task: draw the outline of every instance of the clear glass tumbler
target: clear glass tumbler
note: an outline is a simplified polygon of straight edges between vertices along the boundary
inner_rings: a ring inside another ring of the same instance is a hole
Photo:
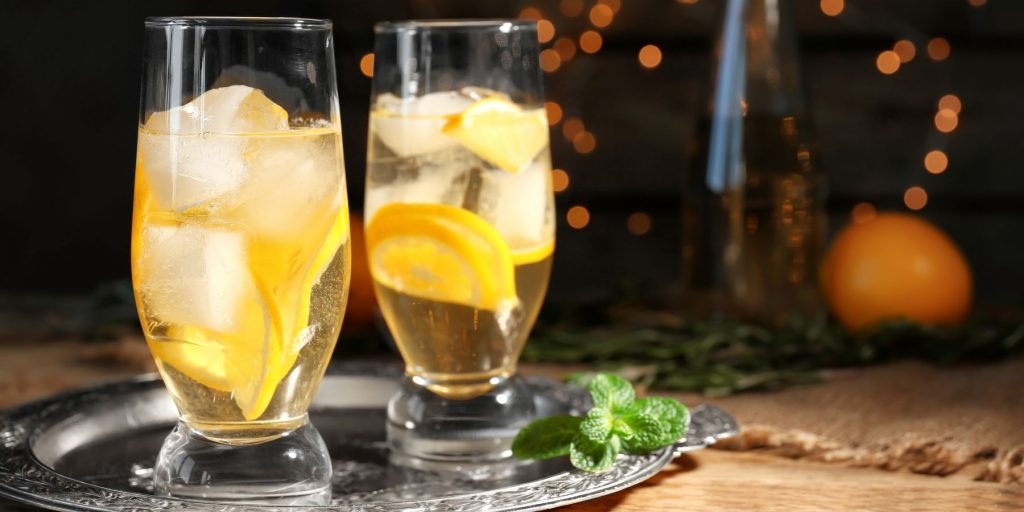
[[[349,225],[330,21],[281,18],[149,18],[146,23],[132,239],[132,275],[138,310],[149,347],[180,414],[180,421],[162,446],[155,469],[155,487],[161,494],[208,499],[306,504],[327,503],[330,493],[331,462],[320,435],[308,421],[306,411],[324,373],[338,335],[347,298],[350,260]]]
[[[514,377],[517,361],[543,301],[551,269],[555,233],[548,134],[535,23],[527,21],[396,21],[377,25],[369,134],[365,215],[368,256],[377,295],[385,319],[406,364],[407,382],[389,404],[388,432],[393,454],[407,461],[438,461],[486,464],[509,457],[512,438],[535,414],[533,398],[522,380]]]

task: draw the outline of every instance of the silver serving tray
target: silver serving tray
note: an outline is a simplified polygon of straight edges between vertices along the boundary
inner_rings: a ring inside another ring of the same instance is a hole
[[[691,426],[683,442],[647,456],[622,456],[610,471],[595,474],[574,470],[564,458],[519,465],[511,476],[500,480],[478,481],[389,465],[384,431],[385,407],[401,376],[398,368],[380,365],[349,365],[336,368],[324,379],[309,414],[323,437],[334,460],[333,502],[329,507],[308,507],[312,510],[348,510],[364,512],[411,510],[423,512],[445,510],[472,511],[539,511],[620,491],[654,475],[680,453],[701,448],[738,432],[736,423],[727,413],[711,405],[693,408]],[[280,510],[295,511],[297,507],[226,504],[153,496],[149,479],[156,452],[176,419],[176,410],[157,375],[147,375],[32,403],[0,415],[0,496],[53,510],[72,511],[203,511],[236,512]],[[585,391],[545,379],[529,379],[541,415],[578,413],[590,406]]]

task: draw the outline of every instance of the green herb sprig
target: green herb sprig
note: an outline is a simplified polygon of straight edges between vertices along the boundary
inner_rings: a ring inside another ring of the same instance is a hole
[[[589,380],[587,387],[594,405],[583,417],[565,415],[542,418],[534,421],[520,431],[512,445],[513,454],[520,459],[545,459],[568,455],[573,466],[586,471],[599,472],[609,470],[620,453],[636,455],[648,454],[677,442],[686,432],[690,417],[687,408],[674,399],[661,397],[636,398],[633,386],[626,380],[616,375],[598,374]]]

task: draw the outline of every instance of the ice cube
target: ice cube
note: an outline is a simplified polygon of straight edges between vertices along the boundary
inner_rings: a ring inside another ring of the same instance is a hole
[[[246,176],[246,150],[249,142],[247,138],[229,134],[281,131],[288,129],[287,113],[258,90],[243,86],[231,86],[208,91],[184,106],[152,114],[139,135],[139,164],[147,179],[154,199],[160,209],[184,210],[220,196],[238,187]]]
[[[284,109],[266,97],[262,91],[244,85],[234,85],[209,90],[186,104],[166,111],[153,113],[144,126],[148,130],[181,134],[186,133],[203,133],[236,134],[288,130],[288,114]]]
[[[338,146],[338,136],[331,134],[320,136],[282,136],[253,138],[247,150],[248,174],[237,195],[228,200],[238,205],[233,215],[256,235],[282,239],[303,233],[303,227],[318,216],[328,213],[339,199],[343,164]]]
[[[137,277],[143,302],[149,316],[167,324],[187,326],[197,326],[220,332],[229,332],[239,327],[241,321],[238,317],[245,301],[259,300],[254,283],[248,272],[245,236],[240,232],[223,228],[183,224],[178,225],[157,221],[144,225],[141,240]]]
[[[364,204],[364,218],[371,219],[378,208],[392,202],[409,203],[444,204],[455,206],[463,206],[470,173],[475,168],[483,166],[480,160],[467,151],[458,148],[438,152],[434,154],[419,157],[396,170],[397,178],[389,185],[369,186]]]
[[[492,223],[513,249],[533,246],[553,238],[553,223],[548,219],[550,166],[544,158],[533,163],[521,172],[514,174],[501,171],[488,173],[483,193],[488,200],[494,202],[493,209],[481,210],[481,215]]]
[[[401,99],[391,94],[384,94],[378,98],[376,108],[372,117],[373,129],[384,145],[400,157],[408,157],[440,151],[457,145],[456,141],[443,133],[442,129],[450,116],[457,114],[474,102],[473,98],[457,91],[448,91],[427,94],[416,98]]]

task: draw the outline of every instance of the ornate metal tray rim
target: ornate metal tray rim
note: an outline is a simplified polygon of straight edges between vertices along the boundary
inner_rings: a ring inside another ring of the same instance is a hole
[[[599,474],[572,470],[502,488],[424,499],[412,499],[362,504],[352,503],[314,507],[274,506],[199,501],[162,497],[109,488],[79,480],[57,472],[37,457],[33,448],[41,433],[61,421],[66,421],[82,406],[128,393],[137,393],[163,387],[157,374],[145,374],[130,379],[111,382],[82,390],[67,392],[26,404],[0,414],[0,495],[20,502],[53,510],[138,512],[156,510],[197,510],[223,512],[251,512],[311,510],[357,510],[362,512],[460,510],[495,510],[521,512],[542,510],[587,500],[628,488],[653,476],[680,453],[700,449],[722,438],[735,435],[738,426],[728,414],[714,406],[699,406],[693,409],[694,421],[686,438],[677,445],[646,456],[622,456],[611,470]],[[367,377],[393,380],[401,373],[395,367],[376,365],[345,365],[340,371],[325,377],[325,381],[347,377]],[[586,398],[558,383],[545,379],[531,379],[531,383],[559,395],[564,400],[578,404]]]

